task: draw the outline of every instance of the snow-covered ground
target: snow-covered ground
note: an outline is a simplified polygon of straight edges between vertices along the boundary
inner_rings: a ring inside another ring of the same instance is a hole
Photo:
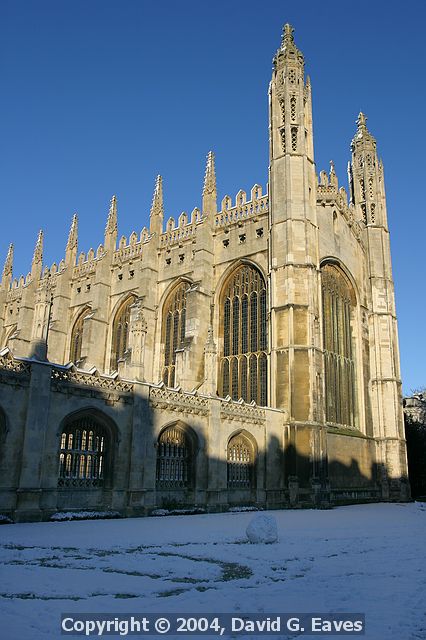
[[[414,504],[345,506],[327,511],[308,510],[267,512],[278,520],[279,543],[269,545],[248,543],[245,534],[246,527],[255,514],[249,512],[115,520],[6,525],[0,527],[0,639],[5,640],[35,640],[60,637],[60,614],[64,612],[123,613],[217,613],[362,612],[366,615],[366,637],[370,640],[409,640],[426,639],[426,511]]]

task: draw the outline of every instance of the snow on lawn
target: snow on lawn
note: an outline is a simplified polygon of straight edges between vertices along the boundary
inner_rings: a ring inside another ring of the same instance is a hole
[[[249,512],[98,521],[82,521],[5,525],[0,528],[0,607],[2,640],[35,640],[60,637],[60,616],[61,612],[122,614],[133,613],[222,613],[365,612],[368,640],[410,640],[426,638],[426,556],[425,551],[426,513],[415,504],[374,504],[343,507],[325,511],[310,510],[266,512],[277,518],[279,542],[271,545],[247,543],[245,529],[255,514]]]

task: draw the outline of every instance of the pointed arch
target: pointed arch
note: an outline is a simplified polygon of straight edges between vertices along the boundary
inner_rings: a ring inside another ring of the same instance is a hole
[[[195,483],[195,457],[197,449],[198,440],[194,431],[180,420],[164,427],[160,433],[157,442],[157,452],[156,485],[157,489],[181,489],[193,487]]]
[[[356,399],[356,348],[353,328],[355,321],[355,314],[357,303],[356,291],[348,275],[336,261],[328,261],[321,263],[322,316],[325,378],[325,406],[326,422],[333,424],[355,427],[357,422]]]
[[[257,452],[257,445],[255,439],[247,432],[242,430],[230,436],[227,446],[227,483],[228,489],[253,489],[256,485],[256,476],[255,471]]]
[[[136,295],[130,294],[121,304],[117,310],[113,321],[112,332],[112,342],[110,368],[111,371],[116,371],[118,368],[118,364],[119,360],[123,359],[128,348],[129,344],[129,332],[131,307],[136,302]]]
[[[96,409],[86,408],[66,416],[62,423],[58,434],[59,440],[58,467],[58,486],[65,489],[82,488],[92,488],[109,486],[112,481],[112,475],[114,452],[114,444],[117,438],[117,429],[112,420]]]
[[[167,296],[163,304],[162,323],[162,343],[164,346],[164,351],[162,371],[162,379],[166,386],[175,387],[175,375],[176,351],[183,346],[185,342],[186,320],[186,306],[187,292],[190,286],[189,281],[183,280],[174,286]]]
[[[69,355],[69,360],[77,366],[81,359],[81,352],[82,350],[83,338],[84,320],[90,315],[92,311],[90,307],[86,306],[78,315],[74,323],[71,334],[70,346]]]
[[[264,407],[267,403],[267,351],[268,345],[267,330],[267,294],[265,278],[257,267],[248,263],[240,263],[229,273],[222,286],[219,301],[219,341],[221,348],[219,363],[219,394],[223,397],[229,396],[236,400],[240,398],[248,402],[254,401]]]

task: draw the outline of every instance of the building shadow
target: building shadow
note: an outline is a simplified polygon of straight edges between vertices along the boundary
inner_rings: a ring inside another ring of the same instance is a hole
[[[215,512],[244,507],[268,509],[313,507],[330,509],[333,505],[408,498],[408,478],[391,478],[389,471],[375,461],[373,439],[357,433],[335,434],[317,425],[292,425],[284,422],[285,413],[275,412],[270,420],[267,410],[250,405],[168,389],[163,385],[136,383],[119,378],[33,360],[16,360],[9,355],[0,360],[0,512],[16,521],[48,520],[57,511],[95,511],[126,516],[148,515],[159,509],[178,512],[199,511]]]

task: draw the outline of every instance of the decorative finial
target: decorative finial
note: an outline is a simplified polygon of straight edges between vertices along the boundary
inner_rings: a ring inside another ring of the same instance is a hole
[[[13,264],[14,245],[11,243],[9,246],[8,251],[3,270],[2,279],[8,278],[8,277],[12,276]]]
[[[34,252],[32,264],[34,265],[42,263],[43,253],[43,239],[44,237],[43,230],[40,230],[38,236]]]
[[[287,44],[294,43],[294,28],[288,23],[286,23],[283,28],[282,39],[282,45],[284,48]]]
[[[366,130],[366,123],[367,119],[366,115],[362,112],[360,112],[357,119],[356,123],[359,130]]]
[[[117,199],[115,195],[113,195],[111,200],[110,205],[107,221],[105,232],[107,234],[114,234],[117,230]]]
[[[153,216],[157,215],[162,217],[164,213],[163,195],[162,180],[162,175],[157,175],[155,183],[155,186],[152,203],[150,215]]]
[[[69,233],[66,249],[67,252],[77,247],[78,241],[78,218],[77,213],[74,213]]]
[[[212,193],[216,191],[215,159],[213,151],[208,152],[207,159],[206,168],[204,181],[203,194],[204,195],[208,193]]]
[[[336,188],[337,191],[338,185],[338,181],[333,160],[330,160],[330,174],[329,172],[330,185]]]

